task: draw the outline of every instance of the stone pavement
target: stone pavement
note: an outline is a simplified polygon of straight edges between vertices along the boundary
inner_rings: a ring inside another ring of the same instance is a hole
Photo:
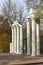
[[[3,53],[5,54],[0,54],[0,65],[18,65],[25,64],[38,63],[42,63],[43,61],[43,57],[33,57],[25,55],[19,55],[7,53]]]

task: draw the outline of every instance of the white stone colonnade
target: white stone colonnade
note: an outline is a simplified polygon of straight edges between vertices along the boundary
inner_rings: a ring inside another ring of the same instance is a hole
[[[23,50],[22,46],[23,48],[22,44],[23,46],[22,39],[23,39],[22,36],[22,25],[21,25],[16,21],[15,20],[12,26],[12,43],[10,43],[10,53],[22,54],[23,52],[22,48]]]
[[[27,55],[30,55],[31,54],[31,56],[36,56],[36,55],[40,55],[40,35],[39,35],[40,31],[39,30],[40,29],[40,21],[38,19],[36,15],[36,11],[33,9],[31,8],[29,13],[29,16],[27,17]],[[32,32],[31,33],[32,36],[31,36],[32,37],[32,40],[30,40],[30,26],[31,26],[31,30]],[[30,43],[32,45],[32,53],[30,51],[31,51],[31,49],[30,49]],[[31,22],[31,25],[30,25]],[[37,19],[37,20],[36,19]],[[37,20],[38,20],[38,21]]]
[[[36,56],[36,55],[40,55],[40,21],[36,14],[36,9],[35,11],[32,7],[29,12],[29,15],[26,20],[27,24],[27,55]],[[17,21],[13,21],[15,22],[12,24],[12,43],[10,43],[10,53],[23,54],[23,38],[22,33],[23,35],[22,30],[22,25],[20,25]],[[31,47],[31,48],[30,49],[30,47]]]

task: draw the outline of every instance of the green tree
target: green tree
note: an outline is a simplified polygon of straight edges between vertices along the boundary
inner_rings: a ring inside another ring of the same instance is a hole
[[[11,35],[12,37],[11,32],[11,28],[10,28],[7,20],[5,20],[1,26],[0,24],[0,52],[3,53],[1,52],[5,53],[9,52],[10,44],[10,42],[12,42],[11,38],[12,39]]]
[[[43,0],[25,0],[25,1],[27,8],[28,12],[31,7],[32,7],[37,10],[37,16],[38,14],[39,18],[43,18]]]

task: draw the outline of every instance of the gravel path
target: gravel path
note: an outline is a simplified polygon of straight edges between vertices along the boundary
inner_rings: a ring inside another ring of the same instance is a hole
[[[39,62],[43,62],[43,57],[33,57],[25,55],[19,55],[9,54],[5,53],[7,54],[0,54],[0,65],[14,65],[19,64],[17,65],[23,64],[37,62],[35,63]]]

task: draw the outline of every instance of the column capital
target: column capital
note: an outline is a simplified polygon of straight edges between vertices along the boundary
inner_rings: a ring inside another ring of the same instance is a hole
[[[31,20],[36,20],[36,17],[31,17]]]
[[[26,21],[26,22],[30,22],[31,18],[27,18]]]

